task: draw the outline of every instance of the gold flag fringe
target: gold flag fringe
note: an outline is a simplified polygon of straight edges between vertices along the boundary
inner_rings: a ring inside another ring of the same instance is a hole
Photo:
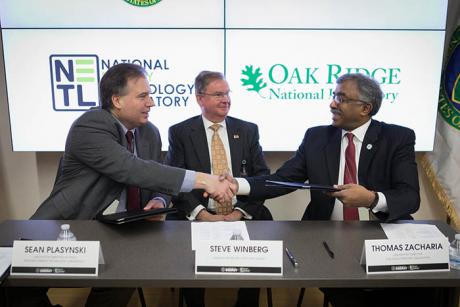
[[[437,197],[444,207],[446,211],[447,215],[451,219],[451,224],[458,232],[460,229],[460,218],[458,214],[452,201],[450,200],[441,184],[439,182],[437,178],[429,160],[427,157],[426,153],[424,153],[421,158],[421,165],[427,175],[427,176],[431,183],[433,189]]]

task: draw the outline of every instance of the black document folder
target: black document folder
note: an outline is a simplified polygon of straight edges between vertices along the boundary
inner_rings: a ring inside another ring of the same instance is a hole
[[[131,222],[145,219],[152,216],[177,212],[177,209],[173,208],[156,208],[158,209],[153,209],[145,211],[146,210],[136,210],[120,212],[105,215],[101,213],[97,215],[96,219],[104,223],[117,224],[122,224]]]
[[[335,192],[340,191],[340,190],[333,187],[334,186],[329,186],[314,184],[310,184],[294,182],[290,182],[276,181],[266,180],[266,186],[275,187],[285,188],[298,189],[323,190],[321,191],[330,192]]]

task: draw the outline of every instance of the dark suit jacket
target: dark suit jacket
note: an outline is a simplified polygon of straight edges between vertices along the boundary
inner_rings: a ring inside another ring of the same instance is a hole
[[[201,116],[196,116],[170,127],[169,132],[169,148],[166,160],[168,165],[209,173],[211,172],[211,165],[206,134],[202,118]],[[269,174],[269,170],[264,159],[262,149],[259,143],[259,138],[258,129],[255,124],[227,116],[226,121],[230,151],[232,163],[232,171],[234,176],[253,176]],[[182,219],[200,204],[207,208],[208,200],[202,196],[203,190],[196,190],[189,193],[181,193],[180,196],[172,199],[174,206],[180,211],[176,218]],[[239,207],[251,215],[256,219],[273,219],[268,209],[264,206],[262,201],[243,202],[238,201],[235,206]],[[174,215],[168,215],[168,218],[174,218]]]
[[[370,190],[381,192],[385,195],[389,211],[385,214],[378,213],[377,217],[383,221],[390,221],[400,219],[411,219],[410,215],[418,210],[420,201],[417,168],[414,149],[415,135],[411,129],[372,120],[365,136],[360,155],[358,174],[359,184]],[[313,184],[332,185],[338,183],[338,177],[341,141],[341,129],[331,126],[319,126],[307,130],[301,144],[293,157],[282,165],[273,175],[253,178],[248,178],[251,188],[250,198],[257,199],[263,199],[275,197],[291,192],[292,190],[265,187],[265,179],[298,182],[308,181]],[[302,219],[313,220],[325,220],[330,219],[333,209],[335,199],[319,191],[311,191],[311,200],[304,214]]]
[[[34,219],[92,219],[102,210],[118,198],[123,188],[127,185],[133,185],[141,187],[141,199],[144,205],[152,198],[154,192],[177,195],[180,190],[185,174],[184,170],[166,166],[159,163],[161,151],[161,142],[158,129],[150,123],[138,128],[136,132],[136,143],[137,157],[128,151],[126,147],[127,141],[122,128],[118,122],[107,110],[95,109],[86,112],[74,122],[68,134],[60,174],[49,197],[42,203],[32,217]]]

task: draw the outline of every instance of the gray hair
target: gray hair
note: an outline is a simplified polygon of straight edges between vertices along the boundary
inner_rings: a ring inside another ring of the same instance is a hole
[[[223,74],[219,72],[209,71],[201,71],[197,76],[195,79],[195,91],[196,95],[203,94],[206,89],[206,88],[212,81],[219,80],[225,80],[225,78]]]
[[[345,74],[339,77],[336,82],[337,84],[341,84],[346,81],[350,80],[355,82],[357,86],[359,94],[359,99],[372,105],[372,110],[370,116],[376,115],[381,106],[382,101],[383,97],[383,93],[378,82],[372,78],[360,73],[351,73],[349,74]]]

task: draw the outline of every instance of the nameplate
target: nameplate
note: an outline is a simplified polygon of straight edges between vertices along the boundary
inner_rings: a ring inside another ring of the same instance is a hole
[[[366,274],[409,273],[443,271],[449,271],[449,243],[447,238],[437,238],[433,239],[390,240],[365,240],[365,257],[362,261],[366,263]]]
[[[100,241],[14,241],[11,269],[11,275],[20,275],[53,276],[60,275],[67,276],[98,276],[98,265],[100,245]]]
[[[195,258],[195,274],[245,275],[283,275],[283,255],[282,251],[283,241],[258,241],[236,240],[234,241],[199,241],[196,251]]]

